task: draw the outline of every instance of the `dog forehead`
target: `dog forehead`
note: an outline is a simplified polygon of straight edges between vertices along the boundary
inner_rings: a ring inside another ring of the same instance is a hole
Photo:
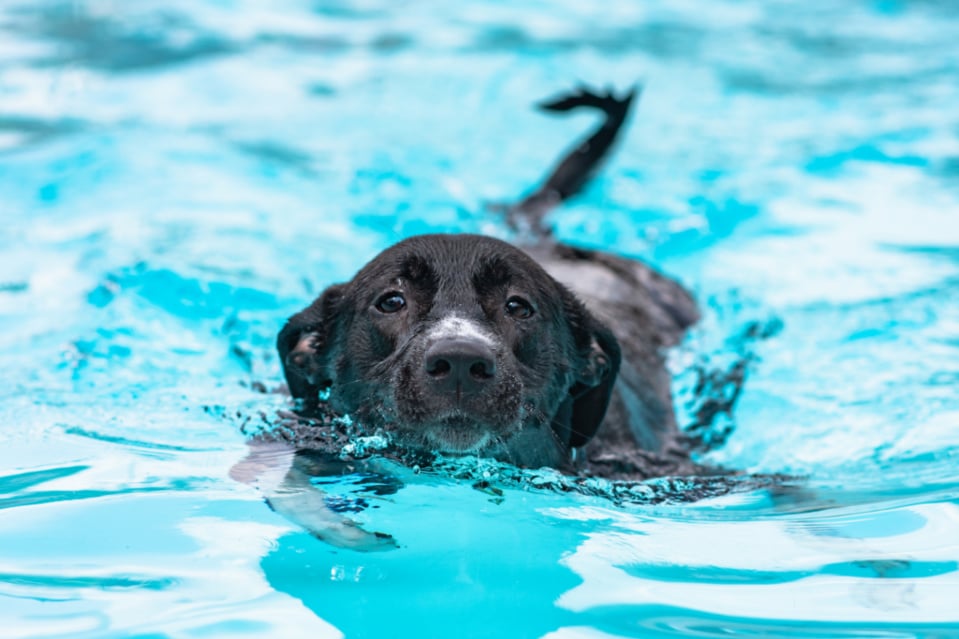
[[[530,281],[542,286],[552,280],[542,267],[521,250],[503,241],[484,236],[464,234],[436,234],[430,235],[414,236],[389,247],[368,263],[357,275],[358,280],[377,278],[431,279],[439,288],[468,289],[479,283],[497,284],[515,280]]]

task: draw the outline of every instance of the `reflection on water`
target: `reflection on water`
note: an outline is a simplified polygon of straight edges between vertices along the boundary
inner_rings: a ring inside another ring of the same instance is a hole
[[[948,3],[883,0],[836,4],[671,2],[598,8],[580,3],[467,4],[221,0],[156,2],[12,0],[0,7],[0,344],[6,378],[0,405],[0,617],[13,637],[440,636],[484,637],[953,636],[959,620],[959,473],[959,294],[959,190],[959,57],[955,13]],[[496,497],[444,476],[411,475],[396,494],[374,496],[356,520],[394,535],[402,548],[373,556],[330,549],[269,510],[252,489],[228,479],[229,468],[246,453],[241,430],[262,427],[285,405],[272,343],[282,320],[330,283],[346,279],[369,257],[400,237],[427,231],[506,232],[483,204],[515,199],[541,176],[587,120],[546,118],[531,103],[579,81],[625,87],[642,80],[646,89],[623,146],[586,194],[553,217],[560,236],[653,262],[690,285],[701,302],[705,320],[672,359],[680,401],[686,403],[697,363],[721,366],[749,326],[776,326],[766,339],[751,342],[748,380],[735,416],[706,461],[746,470],[809,477],[791,494],[739,493],[698,502],[616,505],[595,495],[557,494],[504,481]]]

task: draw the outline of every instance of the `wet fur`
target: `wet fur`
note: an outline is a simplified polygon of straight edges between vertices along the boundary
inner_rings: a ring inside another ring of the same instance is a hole
[[[289,319],[276,341],[290,391],[311,410],[322,408],[346,414],[369,428],[389,430],[406,447],[489,456],[523,466],[551,466],[567,471],[618,479],[701,473],[706,470],[691,461],[687,443],[676,426],[663,350],[680,342],[686,329],[699,318],[693,298],[679,284],[637,261],[557,243],[542,222],[550,208],[579,192],[610,151],[627,116],[636,91],[620,98],[583,89],[541,105],[556,112],[585,107],[602,111],[606,117],[594,133],[568,153],[539,188],[505,211],[507,221],[519,233],[519,248],[482,236],[440,235],[413,237],[389,248],[366,265],[350,282],[329,287],[314,303]],[[431,327],[460,311],[492,336],[497,372],[495,387],[452,408],[423,383],[419,370]],[[501,308],[510,287],[517,287],[538,304],[536,330],[503,320]],[[392,286],[405,291],[411,311],[398,326],[370,310],[375,298]],[[330,394],[325,404],[317,400],[321,390]]]

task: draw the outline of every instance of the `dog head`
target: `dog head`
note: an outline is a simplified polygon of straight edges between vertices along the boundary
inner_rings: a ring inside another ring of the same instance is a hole
[[[578,300],[523,251],[496,239],[471,235],[428,235],[411,238],[391,247],[372,260],[348,283],[331,286],[309,307],[291,318],[278,336],[278,350],[292,395],[314,402],[320,391],[328,391],[330,407],[370,427],[388,429],[403,443],[436,451],[487,454],[511,461],[527,459],[554,464],[591,438],[604,417],[620,362],[619,344],[609,330],[593,317]],[[529,446],[543,449],[529,455]]]

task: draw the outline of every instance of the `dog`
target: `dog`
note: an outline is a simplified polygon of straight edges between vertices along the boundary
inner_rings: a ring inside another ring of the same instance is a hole
[[[366,432],[385,433],[395,445],[414,451],[477,455],[528,468],[551,467],[566,473],[629,480],[712,472],[691,460],[689,443],[676,425],[664,350],[678,344],[700,315],[692,295],[678,283],[641,262],[557,242],[544,222],[547,212],[582,191],[619,138],[638,90],[619,97],[582,88],[539,105],[550,112],[595,109],[605,116],[600,125],[566,155],[543,182],[516,205],[498,208],[518,238],[516,244],[478,235],[422,235],[403,240],[372,259],[348,282],[330,286],[308,307],[289,318],[277,337],[277,350],[290,393],[299,402],[302,415],[347,415]],[[236,474],[255,484],[269,467],[288,465],[279,478],[284,489],[265,488],[270,504],[332,543],[366,550],[391,545],[389,536],[366,533],[310,498],[305,468],[295,472],[295,445],[263,444]]]

